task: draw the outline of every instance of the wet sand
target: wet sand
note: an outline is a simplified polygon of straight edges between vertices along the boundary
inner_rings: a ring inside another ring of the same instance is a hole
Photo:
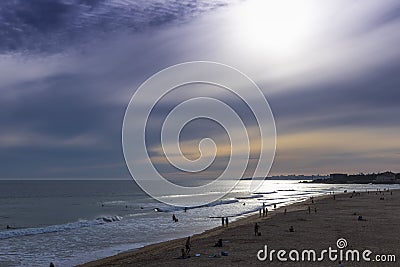
[[[283,262],[278,260],[275,253],[274,261],[259,261],[256,253],[267,245],[269,250],[275,250],[286,249],[288,254],[293,248],[299,251],[312,249],[316,251],[318,258],[321,251],[330,247],[337,249],[336,241],[340,238],[346,239],[348,246],[342,250],[353,249],[360,250],[360,258],[362,252],[367,249],[373,251],[369,258],[374,260],[376,254],[395,255],[397,262],[343,262],[343,266],[400,266],[400,191],[396,190],[391,193],[362,192],[354,195],[350,193],[336,195],[335,200],[331,194],[314,199],[314,203],[309,200],[268,212],[268,216],[260,218],[258,214],[230,223],[228,227],[218,227],[197,235],[192,236],[190,258],[184,259],[177,259],[181,254],[181,250],[185,245],[186,239],[178,239],[147,246],[137,250],[120,254],[81,265],[86,267],[103,266],[250,266],[338,266],[338,260],[330,261],[327,254],[321,262],[300,261],[296,262],[289,261]],[[254,236],[254,226],[257,221],[260,227],[261,236]],[[213,247],[220,237],[223,241],[223,247]],[[222,251],[227,252],[229,256],[221,256]],[[292,225],[295,232],[288,231]],[[358,220],[359,215],[363,217],[363,221]],[[201,254],[197,258],[194,254]],[[287,213],[283,213],[286,207]]]

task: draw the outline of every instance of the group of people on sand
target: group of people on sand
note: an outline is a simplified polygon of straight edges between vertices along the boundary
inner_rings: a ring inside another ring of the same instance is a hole
[[[178,258],[187,259],[185,258],[190,258],[191,244],[191,238],[189,235],[186,240],[185,246],[181,249],[181,256]],[[311,197],[310,200],[311,203],[308,206],[308,212],[310,215],[312,206],[314,206],[314,209],[313,207],[315,214],[317,211],[315,204],[314,197]],[[260,225],[257,221],[254,226],[254,235],[257,236],[261,236]],[[260,215],[267,216],[268,210],[264,202],[263,205],[262,209],[260,209]],[[222,226],[228,226],[229,221],[228,217],[221,217]],[[222,247],[223,245],[222,239],[220,239],[215,243],[214,247]],[[358,220],[361,221],[367,221],[362,216],[358,216]],[[290,226],[289,231],[289,232],[293,232],[295,231],[293,226]],[[173,219],[174,221],[178,221],[174,213],[173,215]],[[288,209],[284,208],[284,214],[286,214]],[[342,267],[343,265],[340,261],[338,266]],[[352,196],[358,195],[357,193],[353,192]],[[335,196],[334,192],[330,194],[332,194],[335,200]],[[354,215],[356,214],[355,212]]]
[[[263,207],[259,210],[259,217],[266,217],[268,213],[268,209],[265,205],[265,203],[263,203]]]
[[[308,214],[311,214],[311,207],[309,204],[308,209]],[[317,209],[315,205],[313,211],[314,209],[314,213],[317,213]]]
[[[388,189],[390,188],[386,189],[387,188],[383,189],[383,191],[380,190],[382,189],[377,189],[376,193],[374,194],[378,195],[378,193],[381,195],[385,195],[385,192],[389,193],[390,191],[390,195],[393,195],[393,192]],[[384,200],[384,198],[381,198],[381,200]],[[369,195],[369,191],[367,191],[368,193]]]

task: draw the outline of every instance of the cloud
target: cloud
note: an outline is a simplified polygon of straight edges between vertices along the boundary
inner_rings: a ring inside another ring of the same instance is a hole
[[[123,162],[121,147],[121,129],[124,112],[131,96],[139,85],[153,74],[172,64],[193,60],[210,60],[230,64],[250,76],[261,88],[269,101],[276,119],[278,134],[278,157],[274,166],[274,173],[299,172],[311,173],[330,171],[329,162],[336,168],[351,171],[361,167],[382,166],[395,170],[390,143],[397,141],[392,137],[398,130],[400,80],[398,76],[400,52],[397,47],[400,42],[399,4],[395,1],[367,1],[361,4],[356,1],[337,1],[326,6],[318,1],[303,2],[312,6],[318,23],[311,38],[294,53],[276,53],[261,46],[250,46],[252,39],[240,41],[244,37],[237,26],[245,20],[240,14],[243,3],[229,4],[225,1],[198,2],[186,1],[169,1],[163,6],[160,1],[58,1],[2,1],[0,12],[0,122],[2,126],[0,132],[1,160],[9,166],[0,172],[0,177],[72,177],[117,177],[128,176],[126,169],[117,164]],[[375,138],[370,129],[382,130],[382,139],[374,145],[363,139],[359,147],[352,147],[353,139],[366,130],[370,141]],[[191,144],[196,142],[202,125],[191,125],[183,139]],[[248,128],[255,126],[249,114],[230,98],[222,94],[221,98],[234,105],[248,121]],[[330,145],[335,133],[342,137],[343,145],[336,149]],[[161,121],[169,107],[161,105],[154,119]],[[217,136],[221,133],[212,128],[209,134]],[[43,172],[50,165],[55,167],[51,173]],[[158,136],[155,132],[152,141],[155,146]],[[100,172],[92,166],[106,166]],[[376,163],[372,165],[375,155],[380,155]],[[13,172],[16,165],[25,167]],[[322,132],[331,133],[328,140]]]
[[[399,156],[395,154],[400,148],[400,143],[397,137],[398,126],[395,128],[370,128],[370,129],[355,127],[351,127],[335,129],[313,130],[278,136],[278,149],[272,172],[289,174],[294,173],[298,173],[297,169],[301,168],[306,173],[328,173],[340,171],[353,173],[360,172],[375,172],[384,171],[388,169],[397,170],[396,162]]]
[[[12,133],[2,133],[0,136],[0,147],[3,148],[13,147],[11,148],[20,147],[30,147],[32,148],[37,147],[44,148],[48,147],[55,148],[74,148],[91,147],[100,143],[98,137],[90,135],[81,134],[76,136],[68,137],[63,137],[47,136],[44,134],[29,132],[26,133],[13,131]]]
[[[214,9],[227,5],[228,1],[218,0],[205,2],[189,1],[148,1],[144,0],[136,1],[102,0],[46,0],[24,1],[5,0],[1,2],[0,17],[0,52],[19,52],[32,51],[45,53],[52,52],[63,52],[69,46],[91,46],[117,31],[126,31],[128,34],[143,31],[149,28],[163,26],[173,22],[182,22]]]

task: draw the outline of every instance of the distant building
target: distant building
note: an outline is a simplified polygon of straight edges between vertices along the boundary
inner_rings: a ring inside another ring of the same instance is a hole
[[[363,173],[359,174],[349,175],[348,178],[349,183],[352,183],[365,184],[374,182],[376,179],[376,175],[374,174],[361,174]]]
[[[400,173],[397,173],[395,179],[396,177],[395,183],[400,184]]]
[[[396,181],[396,174],[391,172],[383,172],[385,173],[381,173],[376,176],[376,182],[381,183],[395,183]]]
[[[339,180],[345,179],[349,176],[347,174],[339,173],[332,173],[334,174],[330,174],[330,178],[332,179]]]

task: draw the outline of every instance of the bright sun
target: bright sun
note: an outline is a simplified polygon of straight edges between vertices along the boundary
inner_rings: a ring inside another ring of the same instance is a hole
[[[289,0],[251,0],[242,4],[235,12],[235,38],[238,38],[240,43],[257,53],[262,52],[269,54],[288,55],[294,53],[306,45],[312,34],[315,26],[315,13],[313,9],[313,1]]]

